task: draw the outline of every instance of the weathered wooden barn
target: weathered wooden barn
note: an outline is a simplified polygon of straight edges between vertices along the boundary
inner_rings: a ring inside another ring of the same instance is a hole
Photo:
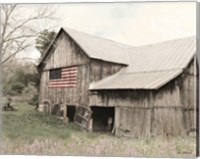
[[[137,47],[126,45],[106,39],[90,35],[66,28],[62,27],[38,65],[38,69],[41,76],[39,98],[40,107],[44,106],[45,102],[48,103],[48,112],[55,114],[61,106],[65,111],[64,115],[71,121],[75,122],[86,129],[93,131],[109,131],[119,136],[142,137],[147,137],[161,135],[185,135],[192,131],[196,131],[196,113],[198,100],[196,97],[198,93],[197,87],[198,81],[198,76],[196,56],[196,44],[195,37],[190,37],[149,45]]]

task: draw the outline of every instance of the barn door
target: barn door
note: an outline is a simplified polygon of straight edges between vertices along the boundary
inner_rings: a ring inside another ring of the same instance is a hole
[[[76,109],[76,111],[74,119],[75,123],[76,123],[83,128],[87,130],[88,130],[89,126],[89,122],[92,114],[92,112],[89,108],[81,106],[78,106]]]

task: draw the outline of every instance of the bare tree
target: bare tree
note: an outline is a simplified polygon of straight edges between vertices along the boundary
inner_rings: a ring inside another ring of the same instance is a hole
[[[35,24],[38,21],[49,19],[52,19],[53,11],[48,7],[43,8],[34,13],[27,16],[18,15],[18,11],[19,11],[21,6],[20,6],[16,4],[2,4],[0,7],[1,15],[0,20],[0,30],[1,28],[0,35],[1,40],[0,43],[0,54],[1,58],[0,65],[4,64],[5,63],[11,58],[17,54],[23,51],[33,45],[32,39],[37,36],[39,32],[40,32]],[[22,14],[26,15],[26,11]]]

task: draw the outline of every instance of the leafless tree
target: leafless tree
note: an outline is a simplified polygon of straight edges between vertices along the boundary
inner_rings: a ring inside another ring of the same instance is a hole
[[[1,14],[0,21],[0,55],[1,57],[0,62],[0,66],[6,62],[17,54],[23,51],[33,45],[33,40],[31,41],[34,37],[36,37],[39,32],[39,31],[36,25],[36,22],[49,19],[54,20],[53,15],[54,12],[49,7],[41,8],[38,11],[31,14],[26,15],[26,12],[23,12],[24,16],[18,14],[21,6],[16,4],[2,4],[0,7]]]

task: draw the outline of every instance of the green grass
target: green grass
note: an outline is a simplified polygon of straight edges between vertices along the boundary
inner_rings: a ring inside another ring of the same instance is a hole
[[[5,133],[2,135],[10,139],[13,139],[18,140],[16,139],[31,141],[31,142],[36,139],[42,140],[43,139],[47,137],[49,138],[60,139],[65,139],[69,138],[71,130],[72,131],[78,130],[78,128],[75,129],[75,126],[70,125],[66,126],[62,121],[54,116],[49,115],[44,113],[37,112],[37,111],[33,109],[35,108],[28,105],[25,103],[19,103],[15,106],[17,106],[18,110],[17,112],[3,112],[3,132]]]
[[[47,155],[71,155],[94,156],[132,156],[163,157],[195,157],[195,148],[196,150],[195,138],[188,137],[182,138],[171,138],[169,141],[163,138],[159,138],[146,140],[140,140],[131,138],[119,137],[108,134],[87,132],[80,129],[77,125],[73,124],[64,124],[62,120],[59,119],[55,116],[50,115],[36,111],[33,107],[24,102],[25,103],[16,103],[18,110],[17,112],[1,112],[3,119],[3,133],[2,137],[3,141],[1,146],[0,144],[0,154],[24,154]]]

